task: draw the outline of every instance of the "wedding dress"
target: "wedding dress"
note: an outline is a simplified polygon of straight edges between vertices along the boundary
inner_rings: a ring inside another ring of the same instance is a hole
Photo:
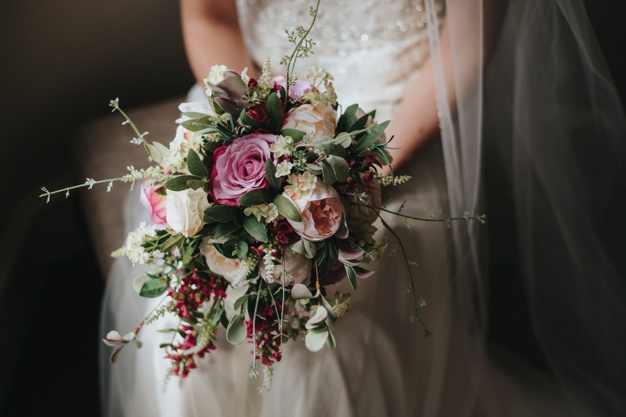
[[[565,397],[554,380],[510,351],[500,355],[498,363],[486,355],[484,328],[473,318],[482,312],[484,300],[475,297],[484,281],[459,279],[465,272],[479,274],[479,225],[453,226],[452,232],[439,223],[411,222],[407,228],[401,218],[388,215],[384,220],[397,232],[416,267],[417,293],[429,304],[421,312],[433,335],[427,339],[418,323],[410,323],[413,299],[405,293],[406,266],[398,250],[393,251],[394,238],[379,227],[379,236],[388,238],[391,248],[375,266],[376,275],[359,282],[350,313],[332,328],[337,340],[336,351],[326,348],[316,353],[309,352],[301,341],[283,344],[283,359],[275,365],[270,393],[257,393],[262,380],[250,379],[250,345],[230,346],[221,332],[216,347],[184,381],[173,377],[164,385],[168,364],[158,346],[169,340],[157,329],[171,327],[166,317],[144,328],[138,336],[143,343],[142,349],[125,348],[117,363],[105,368],[104,399],[106,416],[360,416],[451,416],[476,415],[501,416],[547,416],[570,415],[572,402],[582,415],[595,415],[583,405]],[[430,54],[440,47],[438,36],[445,15],[453,21],[476,16],[462,14],[436,0],[323,1],[313,35],[315,54],[298,64],[297,71],[303,75],[309,66],[321,66],[334,75],[338,101],[344,107],[357,102],[366,112],[375,109],[378,122],[391,118],[395,105],[432,56],[435,68],[445,62],[445,57]],[[446,107],[440,88],[439,106],[444,144],[438,141],[413,158],[402,173],[414,177],[407,185],[386,188],[384,198],[391,210],[404,206],[403,213],[424,217],[430,210],[447,216],[482,207],[470,189],[474,172],[453,154],[469,144],[454,146],[460,123],[451,121],[455,112]],[[276,64],[291,49],[283,31],[308,22],[308,0],[237,0],[240,24],[247,47],[257,65],[269,56],[276,74],[284,71]],[[117,259],[110,277],[104,312],[105,330],[129,331],[149,313],[156,301],[139,298],[132,288],[132,278],[141,272],[125,259]],[[124,216],[128,230],[149,219],[135,192],[127,202]],[[201,87],[191,91],[189,101],[203,100]],[[469,102],[475,96],[458,93],[459,101]],[[466,189],[459,191],[462,176]],[[439,86],[445,86],[445,80],[438,79]]]

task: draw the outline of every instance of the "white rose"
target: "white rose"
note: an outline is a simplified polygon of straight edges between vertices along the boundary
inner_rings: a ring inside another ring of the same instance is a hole
[[[324,104],[318,104],[314,106],[310,104],[304,104],[289,111],[283,129],[295,129],[304,132],[312,138],[327,138],[333,136],[335,132],[337,121],[337,113],[332,107]]]
[[[166,190],[167,196],[165,204],[166,208],[166,219],[167,223],[171,229],[188,237],[196,234],[204,225],[203,218],[204,211],[210,206],[206,193],[201,189],[196,190],[190,189],[182,191],[176,191]]]
[[[295,252],[288,248],[286,248],[284,252],[284,259],[277,259],[282,262],[283,260],[284,264],[274,265],[271,282],[282,283],[285,270],[288,272],[284,282],[285,285],[293,285],[297,283],[304,283],[310,278],[312,265],[312,260],[308,259],[304,256]],[[267,281],[265,264],[261,263],[259,267],[259,273],[263,279]]]
[[[240,260],[236,258],[234,259],[228,258],[222,255],[214,246],[215,243],[223,243],[226,239],[218,240],[206,238],[202,240],[202,241],[199,247],[200,253],[204,256],[210,270],[214,273],[222,276],[228,281],[232,283],[238,272],[240,265]]]

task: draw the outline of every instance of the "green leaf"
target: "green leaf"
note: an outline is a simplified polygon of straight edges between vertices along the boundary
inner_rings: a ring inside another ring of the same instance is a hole
[[[206,178],[208,177],[208,172],[205,166],[197,153],[193,149],[189,149],[187,157],[187,162],[190,173],[199,177]]]
[[[361,130],[365,128],[367,123],[368,119],[371,115],[367,114],[355,121],[347,130],[347,132],[351,132]]]
[[[376,142],[376,141],[383,133],[386,128],[389,125],[390,121],[386,121],[373,128],[357,146],[355,150],[356,153],[362,152]]]
[[[233,307],[235,311],[240,310],[242,307],[247,301],[250,295],[246,294],[236,300]]]
[[[154,162],[160,165],[164,165],[165,158],[169,157],[170,153],[169,148],[158,142],[154,142],[151,144],[146,144],[147,149],[150,156]]]
[[[243,225],[245,229],[250,235],[256,239],[261,242],[267,242],[268,238],[267,233],[265,226],[254,217],[248,216],[243,218]]]
[[[242,211],[238,207],[222,205],[215,205],[205,209],[204,214],[209,218],[221,223],[228,223],[240,219],[243,215]]]
[[[247,332],[243,316],[237,313],[230,321],[227,328],[226,336],[229,343],[237,345],[242,343],[246,340],[247,336]]]
[[[329,347],[330,349],[334,350],[336,347],[336,340],[334,336],[330,330],[329,331],[329,335],[326,341],[326,343]]]
[[[233,222],[227,223],[221,223],[216,226],[214,230],[214,238],[217,239],[228,236],[234,233],[240,231],[241,227]]]
[[[336,132],[342,132],[347,131],[347,129],[355,123],[356,119],[356,113],[358,109],[358,104],[354,104],[349,106],[341,116],[338,122]]]
[[[272,197],[274,196],[274,192],[269,189],[257,189],[249,192],[238,198],[237,202],[241,205],[250,206],[263,204],[272,201]]]
[[[183,112],[182,115],[191,119],[199,119],[204,117],[208,117],[208,115],[203,113],[195,112]]]
[[[347,265],[345,265],[344,264],[347,275],[354,291],[355,290],[357,289],[357,279],[356,274],[353,268]]]
[[[208,182],[204,180],[189,180],[188,182],[187,180],[187,185],[194,190],[200,189],[204,187]]]
[[[151,279],[145,282],[142,286],[139,294],[143,297],[150,298],[154,298],[162,295],[166,290],[169,284],[165,281],[160,279],[156,280],[155,279]]]
[[[277,210],[281,215],[290,220],[296,222],[301,222],[302,220],[301,216],[295,204],[291,199],[281,194],[276,196],[273,201],[277,208]]]
[[[317,251],[316,247],[314,243],[305,239],[300,239],[300,240],[291,245],[290,248],[291,250],[304,256],[308,259],[312,259],[316,256]]]
[[[326,159],[330,165],[333,171],[334,175],[338,182],[343,183],[347,180],[350,174],[350,168],[348,164],[345,159],[334,155],[328,155]]]
[[[276,177],[276,168],[274,164],[271,159],[267,159],[265,166],[265,175],[267,180],[271,187],[275,189],[280,190],[281,186],[281,182],[279,178]]]
[[[294,143],[297,143],[303,140],[306,135],[306,133],[302,131],[294,129],[282,129],[281,131],[281,135],[283,136],[287,136],[291,137],[294,141]]]
[[[177,246],[181,243],[184,238],[184,236],[179,234],[177,235],[173,235],[171,236],[162,244],[161,249],[162,252],[166,252]]]
[[[267,107],[268,113],[273,124],[278,127],[282,126],[283,122],[283,111],[281,103],[276,93],[272,93],[268,98],[267,103]]]
[[[333,170],[329,163],[325,160],[319,163],[322,169],[322,174],[323,182],[328,185],[333,185],[337,180],[336,178]]]
[[[253,119],[244,111],[242,111],[240,117],[240,123],[243,125],[254,127],[263,128],[272,131],[276,128],[273,127],[267,123]]]
[[[318,176],[322,175],[322,168],[316,163],[309,163],[305,166],[307,166],[307,170],[312,174],[316,176]]]
[[[193,255],[200,242],[199,240],[194,240],[188,245],[183,245],[182,250],[182,259],[183,265],[187,265],[190,262]]]
[[[239,241],[237,247],[236,254],[237,258],[242,259],[246,256],[249,250],[249,247],[247,243],[243,241]]]
[[[190,175],[181,175],[170,179],[164,183],[164,187],[172,191],[182,191],[190,188],[187,182],[191,180],[199,180],[198,176]]]

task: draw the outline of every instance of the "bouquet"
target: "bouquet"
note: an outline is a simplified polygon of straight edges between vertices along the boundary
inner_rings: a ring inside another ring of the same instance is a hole
[[[142,297],[162,297],[161,303],[135,330],[123,336],[116,331],[109,332],[103,342],[116,348],[110,359],[115,360],[122,347],[132,342],[140,346],[137,336],[142,327],[169,313],[180,318],[178,327],[164,330],[174,334],[172,341],[161,346],[171,363],[171,374],[186,377],[198,360],[215,348],[214,340],[221,327],[232,344],[252,343],[252,375],[256,375],[259,360],[271,376],[272,366],[281,359],[281,344],[302,338],[310,351],[319,351],[323,346],[336,347],[331,325],[349,311],[351,294],[331,291],[330,286],[346,279],[356,291],[359,278],[369,277],[374,271],[363,267],[380,257],[387,243],[376,239],[374,223],[382,212],[381,187],[405,182],[409,177],[382,176],[378,168],[390,164],[389,143],[384,132],[389,122],[377,123],[374,112],[366,113],[355,104],[340,111],[331,73],[313,67],[303,81],[294,77],[295,60],[308,54],[313,45],[307,36],[318,13],[313,9],[311,26],[288,33],[295,46],[292,54],[284,58],[285,74],[272,75],[268,59],[258,79],[215,65],[205,80],[207,103],[183,103],[175,138],[167,147],[157,142],[149,143],[121,109],[117,99],[110,102],[114,110],[122,113],[137,135],[132,142],[144,145],[154,166],[141,171],[129,166],[130,173],[117,180],[129,182],[142,181],[141,199],[150,212],[153,225],[142,224],[129,235],[124,246],[113,255],[126,256],[135,264],[149,264],[151,271],[134,279],[134,287]],[[415,301],[415,319],[424,302],[416,297],[411,278],[409,282]],[[107,181],[110,188],[114,180],[96,181],[88,178],[84,187]],[[54,194],[43,188],[45,197]]]

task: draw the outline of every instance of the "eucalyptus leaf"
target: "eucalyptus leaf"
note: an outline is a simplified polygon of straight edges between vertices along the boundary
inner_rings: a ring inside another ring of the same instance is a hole
[[[293,285],[291,292],[291,297],[295,300],[305,299],[309,299],[314,298],[314,297],[310,290],[304,284],[298,283]]]
[[[321,329],[313,329],[308,332],[305,337],[305,345],[309,351],[316,352],[320,350],[324,345],[329,335],[329,329],[323,328]]]
[[[271,159],[267,159],[265,166],[265,175],[267,180],[271,187],[275,189],[280,190],[281,186],[281,182],[279,178],[276,177],[276,168],[274,164]]]
[[[243,224],[244,228],[250,235],[256,239],[261,242],[267,242],[268,239],[266,227],[254,217],[248,216],[243,218]]]
[[[140,294],[144,284],[152,279],[148,274],[143,274],[134,278],[133,283],[133,287],[138,294]]]
[[[281,135],[284,136],[288,136],[292,138],[295,144],[296,143],[300,142],[305,138],[306,134],[306,133],[302,131],[294,129],[282,129],[281,131]]]
[[[250,206],[263,204],[272,201],[273,197],[275,193],[269,189],[255,189],[257,190],[252,190],[238,198],[237,202],[241,205]]]
[[[322,169],[322,178],[324,183],[328,185],[333,185],[336,181],[337,183],[337,179],[333,170],[329,163],[325,160],[319,163],[319,164]]]
[[[329,347],[330,349],[334,350],[336,347],[336,340],[332,332],[329,331],[329,333],[326,343]]]
[[[334,139],[335,143],[340,146],[344,148],[348,148],[352,143],[353,140],[351,135],[349,133],[345,132],[340,132]]]
[[[204,117],[208,117],[208,115],[203,113],[195,112],[183,112],[182,115],[191,119],[199,119]]]
[[[276,206],[277,210],[281,215],[290,220],[296,222],[301,222],[302,220],[301,216],[294,202],[289,198],[281,194],[274,198],[273,202]]]
[[[319,327],[325,322],[328,316],[327,310],[323,306],[318,306],[314,315],[306,322],[305,327],[307,329],[315,329]]]
[[[159,279],[157,280],[151,279],[145,282],[144,282],[139,293],[140,296],[148,298],[155,298],[161,295],[165,292],[168,287],[168,283],[166,281]]]
[[[283,122],[283,112],[282,105],[276,93],[274,91],[268,98],[267,103],[267,107],[268,113],[273,124],[278,127],[282,126]]]
[[[193,149],[189,149],[187,156],[187,162],[190,173],[199,177],[206,178],[208,177],[208,172],[204,164],[197,153]]]
[[[236,251],[236,255],[238,259],[243,259],[248,254],[249,248],[248,244],[247,243],[243,241],[239,241],[237,245]]]
[[[172,191],[182,191],[190,188],[187,182],[191,180],[200,180],[200,178],[194,175],[181,175],[172,178],[165,182],[164,187]]]
[[[331,305],[325,297],[321,296],[322,305],[327,312],[327,316],[325,320],[328,326],[329,325],[333,323],[337,320],[337,317]]]
[[[318,176],[322,175],[322,168],[316,163],[309,163],[305,166],[307,166],[307,170],[312,174],[316,176]]]
[[[338,182],[343,183],[347,180],[350,174],[350,168],[348,164],[344,158],[338,156],[332,155],[328,155],[326,159],[331,167],[333,171],[334,175]]]
[[[241,218],[243,215],[242,211],[238,208],[233,206],[219,205],[215,205],[208,208],[203,213],[208,217],[218,222],[223,223],[229,223]]]
[[[157,142],[153,142],[152,144],[146,144],[150,156],[154,162],[160,165],[163,165],[166,158],[169,157],[170,153],[169,149],[161,143]]]
[[[295,252],[306,257],[308,259],[313,259],[317,252],[316,245],[312,242],[302,238],[290,246],[290,249]]]
[[[235,311],[239,310],[247,303],[249,296],[250,295],[246,294],[245,295],[241,297],[236,300],[233,307]]]
[[[352,287],[355,291],[357,288],[357,279],[356,274],[352,266],[344,265],[349,281],[352,286]]]
[[[226,335],[228,341],[232,344],[238,345],[242,343],[246,340],[247,336],[247,332],[243,316],[237,313],[230,321],[227,328]]]
[[[358,153],[363,151],[368,148],[375,143],[378,138],[382,135],[384,131],[390,123],[389,121],[386,121],[374,127],[357,146],[355,150]]]

